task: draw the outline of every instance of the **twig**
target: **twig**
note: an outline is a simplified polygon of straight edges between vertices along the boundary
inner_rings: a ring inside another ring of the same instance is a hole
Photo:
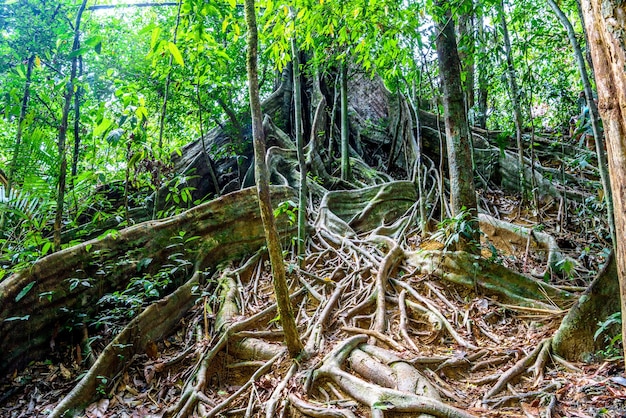
[[[545,339],[529,354],[520,360],[506,372],[502,374],[496,383],[483,397],[483,403],[488,403],[491,398],[503,390],[505,387],[512,379],[525,372],[542,350],[545,344],[550,344],[551,339]]]
[[[326,417],[335,418],[356,418],[353,412],[347,409],[326,408],[309,403],[299,398],[293,393],[289,395],[289,400],[291,404],[296,409],[306,416],[310,416],[316,418],[322,418]]]
[[[285,350],[281,351],[281,352],[265,363],[265,365],[259,368],[241,388],[234,393],[229,397],[217,405],[207,413],[206,417],[212,417],[216,415],[249,388],[261,375],[265,374],[278,359],[284,355]]]
[[[543,388],[539,391],[537,391],[522,393],[502,397],[494,399],[489,399],[486,403],[493,403],[492,408],[496,408],[501,406],[506,403],[512,401],[517,401],[525,399],[537,397],[546,395],[546,392],[559,388],[559,384],[555,382]]]
[[[418,294],[409,284],[393,279],[392,280],[393,283],[407,290],[411,295],[413,297],[423,304],[427,306],[440,320],[449,333],[457,343],[463,347],[470,349],[477,349],[478,347],[468,342],[457,333],[443,314],[441,314],[437,308],[427,299]]]
[[[293,377],[298,369],[298,363],[294,360],[287,373],[281,381],[275,388],[272,394],[269,399],[266,403],[266,418],[272,418],[276,411],[276,407],[280,399],[281,394],[287,385],[288,381]]]

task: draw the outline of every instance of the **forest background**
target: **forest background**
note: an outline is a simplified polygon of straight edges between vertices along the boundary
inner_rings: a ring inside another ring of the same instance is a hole
[[[121,374],[133,365],[115,359],[148,356],[158,374],[177,365],[191,346],[204,366],[179,369],[184,385],[170,381],[175,393],[161,394],[152,413],[181,416],[222,412],[244,392],[249,399],[245,414],[323,408],[287,385],[308,370],[286,360],[279,341],[284,338],[290,356],[309,363],[315,380],[344,380],[338,359],[360,351],[390,364],[426,350],[441,374],[460,357],[470,369],[487,356],[480,338],[527,347],[515,355],[490,352],[494,365],[514,365],[486,393],[474,379],[470,403],[415,365],[414,399],[398,401],[385,391],[363,400],[363,386],[341,388],[360,403],[317,413],[382,413],[388,409],[444,416],[483,415],[502,406],[530,414],[525,397],[493,399],[530,367],[539,386],[550,354],[568,372],[586,376],[579,362],[623,367],[620,322],[620,280],[626,280],[624,197],[624,140],[615,111],[626,95],[620,80],[611,78],[622,59],[623,6],[607,7],[598,16],[596,3],[520,1],[315,1],[239,3],[199,1],[125,4],[85,1],[17,0],[0,3],[0,300],[1,372],[21,390],[6,390],[1,401],[33,414],[46,410],[58,417],[102,397],[113,411]],[[269,347],[241,348],[238,357],[261,367],[232,379],[233,399],[221,407],[224,391],[207,389],[211,360],[254,324],[256,338],[275,339]],[[86,371],[80,384],[52,386],[64,396],[28,407],[33,391],[22,374],[39,376],[32,368],[48,358],[64,380]],[[516,318],[516,333],[503,335],[457,316],[498,316],[490,325],[502,332],[509,311],[535,318]],[[554,393],[542,407],[556,414],[588,404],[554,406],[569,393],[552,379],[540,392]],[[591,48],[589,38],[607,33],[617,39],[606,62]],[[176,349],[170,347],[172,331],[193,322],[203,330]],[[569,122],[587,103],[591,148]],[[271,181],[273,213],[259,216],[254,185],[269,198]],[[456,283],[429,287],[426,294],[439,302],[420,299],[424,276]],[[125,337],[140,321],[162,321],[162,328]],[[259,383],[260,369],[265,373],[280,357],[284,370],[274,370],[274,384]],[[274,299],[279,306],[266,336],[267,318],[258,317]],[[451,297],[448,286],[463,286],[476,294]],[[249,301],[266,273],[263,300]],[[395,354],[371,354],[376,340]],[[623,411],[622,406],[609,402],[592,410]],[[385,378],[359,371],[381,387]],[[274,253],[266,265],[260,259],[265,248]],[[155,384],[144,369],[144,387]],[[391,329],[400,343],[383,338]],[[282,237],[282,246],[270,237],[274,230]],[[345,328],[325,326],[330,317]],[[297,292],[298,282],[309,294],[308,299]],[[170,361],[159,362],[169,347]],[[459,383],[453,372],[444,376]]]

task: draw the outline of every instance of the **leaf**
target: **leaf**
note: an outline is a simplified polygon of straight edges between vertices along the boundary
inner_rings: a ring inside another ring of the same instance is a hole
[[[76,49],[68,55],[68,58],[73,58],[82,55],[91,49],[91,47],[87,46]]]
[[[32,288],[36,282],[34,281],[32,281],[22,289],[16,297],[15,300],[15,302],[19,302]]]
[[[396,407],[395,406],[393,403],[392,403],[388,401],[378,401],[373,404],[372,407],[373,408],[380,410],[390,410]]]
[[[121,138],[124,133],[124,130],[120,128],[112,130],[107,136],[106,139],[107,143],[108,141],[111,145],[115,145],[114,146],[118,144]]]
[[[93,133],[92,131],[93,136],[98,137],[104,133],[110,128],[113,123],[113,121],[109,119],[105,118],[103,118],[102,122],[97,126],[94,128]]]
[[[9,322],[17,320],[27,321],[30,317],[30,315],[26,315],[22,317],[11,317],[4,320],[4,322]]]
[[[167,46],[175,61],[182,67],[184,67],[184,61],[182,56],[177,46],[173,42],[169,42]]]
[[[36,55],[35,59],[35,63],[34,61],[36,67],[39,68],[41,68],[41,60],[38,55],[37,57]]]
[[[46,241],[43,246],[41,252],[42,255],[46,255],[50,249],[52,245],[53,244],[49,241]]]
[[[231,8],[236,8],[236,0],[229,0],[229,5],[230,3]]]

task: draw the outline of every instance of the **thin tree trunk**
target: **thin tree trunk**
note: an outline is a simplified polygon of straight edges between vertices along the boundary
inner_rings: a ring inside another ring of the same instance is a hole
[[[459,29],[459,34],[465,47],[463,52],[459,51],[459,56],[465,76],[463,83],[463,89],[465,93],[467,109],[471,109],[474,105],[475,100],[474,83],[475,70],[474,59],[475,35],[475,29],[473,9],[471,13],[465,13],[460,16],[458,25]]]
[[[626,51],[624,35],[626,31],[626,24],[624,20],[624,5],[615,0],[583,0],[583,10],[595,72],[599,103],[598,107],[604,123],[608,155],[608,165],[612,188],[615,213],[621,214],[615,218],[615,235],[621,239],[616,240],[616,258],[617,270],[620,286],[622,321],[622,340],[626,334],[626,239],[626,170],[626,96],[623,91],[626,84],[626,74],[624,70],[626,63]]]
[[[74,146],[72,162],[71,173],[72,178],[76,177],[77,173],[77,169],[80,153],[80,98],[83,89],[79,86],[76,90],[74,97]],[[83,69],[82,60],[82,56],[78,56],[79,63],[79,67],[78,71],[79,77],[82,75]]]
[[[480,58],[477,63],[478,80],[477,107],[477,126],[483,129],[486,129],[488,94],[488,83],[486,65],[485,59]],[[478,25],[480,57],[485,57],[486,53],[486,40],[484,36],[484,24],[482,14],[478,17]]]
[[[200,132],[200,137],[202,144],[203,153],[205,157],[205,160],[209,171],[209,175],[213,184],[215,191],[215,196],[220,196],[220,188],[218,180],[215,171],[212,159],[210,155],[206,146],[204,134],[203,122],[202,113],[202,105],[200,91],[200,83],[198,79],[196,94],[198,106],[198,113]]]
[[[522,126],[523,120],[522,115],[516,74],[513,61],[511,44],[504,9],[504,1],[502,0],[499,7],[498,13],[500,14],[507,65],[508,79],[510,92],[514,115],[514,120],[516,131],[516,143],[518,150],[519,176],[519,182],[522,199],[526,200],[526,190],[524,170],[524,151],[522,133]]]
[[[169,57],[167,77],[166,80],[162,105],[160,115],[158,145],[157,149],[159,153],[162,151],[163,145],[163,140],[168,98],[169,88],[171,81],[171,69],[173,62],[173,57],[171,53]],[[157,164],[153,181],[155,190],[154,194],[153,219],[156,219],[159,205],[158,203],[159,199],[159,193],[158,189],[159,185],[160,171],[160,166]],[[177,40],[178,27],[179,27],[181,14],[182,0],[179,0],[175,28],[174,27],[173,43],[176,44]],[[158,158],[155,154],[154,159]]]
[[[77,71],[78,57],[74,56],[72,59],[70,79],[66,87],[66,91],[64,99],[64,104],[61,122],[58,138],[59,168],[58,190],[53,236],[55,252],[61,250],[61,235],[63,214],[64,210],[65,188],[67,173],[66,141],[68,122],[70,107],[74,91],[74,82]],[[74,36],[72,51],[77,51],[80,46],[80,26],[82,15],[86,6],[87,0],[83,0],[76,17]]]
[[[341,180],[350,181],[351,177],[349,158],[349,129],[348,106],[347,83],[348,85],[348,64],[344,61],[341,65],[341,81],[340,85],[341,97]]]
[[[585,41],[585,45],[589,46],[589,36],[588,36],[584,21],[584,17],[581,2],[580,0],[575,0],[578,16],[582,26],[582,29]],[[594,70],[593,65],[590,48],[586,48],[585,57],[587,63],[589,67],[590,73],[590,79],[595,80]]]
[[[602,139],[602,131],[597,106],[594,100],[590,80],[586,68],[584,58],[573,27],[567,17],[558,6],[554,0],[548,0],[548,3],[560,21],[567,31],[569,39],[574,51],[574,56],[576,60],[583,85],[594,137],[598,162],[598,166],[604,191],[604,195],[607,208],[607,218],[611,236],[614,246],[616,241],[613,201],[611,187],[611,182],[608,170],[608,165],[606,153]]]
[[[272,268],[274,289],[285,340],[289,353],[294,359],[304,350],[298,334],[289,297],[289,290],[286,279],[281,246],[272,210],[269,187],[269,174],[265,159],[265,141],[262,123],[262,115],[259,91],[257,61],[258,36],[254,0],[245,0],[244,6],[246,22],[248,27],[247,48],[247,71],[250,100],[255,163],[255,173],[260,211],[266,237],[269,255]]]
[[[28,59],[26,77],[19,118],[18,119],[16,138],[12,159],[8,175],[7,190],[7,195],[9,195],[15,180],[17,169],[23,132],[23,123],[27,112],[30,95],[30,90],[32,71],[35,60],[35,55],[31,54]]]
[[[446,7],[446,12],[438,20],[437,25],[438,35],[436,39],[436,46],[444,94],[443,99],[444,108],[450,184],[451,204],[453,216],[460,214],[464,210],[468,211],[471,217],[470,223],[471,237],[467,239],[461,238],[457,249],[472,252],[478,251],[479,234],[476,193],[474,187],[468,122],[464,102],[460,73],[460,64],[453,22],[450,12]],[[446,3],[440,0],[436,3],[440,7]]]
[[[291,41],[292,59],[294,86],[294,98],[295,132],[298,162],[300,171],[299,194],[298,219],[298,232],[297,255],[303,268],[304,266],[304,257],[306,237],[307,215],[307,200],[308,196],[307,183],[307,170],[304,151],[303,130],[302,101],[302,90],[300,75],[300,64],[299,53],[296,41],[296,33],[295,30]],[[295,28],[295,12],[292,8],[291,12]]]

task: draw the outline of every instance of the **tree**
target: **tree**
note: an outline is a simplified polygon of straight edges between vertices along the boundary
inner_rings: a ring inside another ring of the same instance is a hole
[[[521,109],[520,98],[516,72],[513,62],[511,43],[505,13],[505,1],[501,0],[498,9],[498,13],[501,23],[507,67],[507,74],[509,85],[509,89],[514,115],[518,161],[519,185],[522,198],[526,199],[526,190],[524,168],[524,150],[522,134],[523,127],[522,126],[523,121]]]
[[[589,76],[585,65],[585,61],[573,27],[567,17],[561,10],[554,0],[548,0],[549,5],[557,16],[566,30],[572,47],[584,89],[586,101],[590,114],[590,120],[595,142],[596,153],[598,160],[598,166],[602,182],[607,210],[607,216],[610,233],[613,243],[617,242],[616,241],[613,202],[610,180],[607,165],[606,153],[604,146],[598,112],[598,110],[592,90]]]
[[[77,12],[74,29],[74,36],[72,48],[71,70],[64,97],[64,103],[58,137],[59,171],[57,193],[57,200],[56,213],[54,225],[54,246],[57,251],[61,249],[61,235],[65,195],[66,188],[67,164],[66,141],[68,125],[68,120],[70,111],[70,107],[74,93],[74,85],[77,72],[78,62],[78,56],[80,53],[80,27],[82,15],[86,6],[87,0],[83,0]]]
[[[436,45],[443,92],[443,101],[445,113],[445,123],[449,172],[451,204],[453,216],[459,215],[466,210],[472,220],[469,225],[470,234],[463,239],[458,248],[466,251],[475,252],[479,241],[478,231],[476,195],[473,180],[473,174],[469,130],[460,74],[460,61],[457,48],[453,19],[448,4],[440,1],[436,3],[440,13],[437,19],[437,28]]]
[[[307,170],[304,149],[302,104],[302,90],[300,60],[300,52],[297,46],[296,14],[293,8],[290,12],[294,27],[294,31],[291,41],[292,62],[294,85],[294,119],[295,139],[297,150],[299,171],[300,171],[299,191],[298,220],[297,255],[301,260],[301,264],[304,265],[304,253],[306,241],[307,213],[308,192],[307,183]]]
[[[270,199],[269,174],[265,160],[266,156],[266,151],[259,92],[257,60],[258,36],[254,0],[245,0],[245,7],[246,23],[248,28],[247,43],[247,68],[254,149],[255,165],[255,179],[257,187],[259,206],[263,223],[272,270],[275,296],[279,307],[278,312],[285,336],[284,337],[290,355],[294,358],[298,357],[302,351],[303,347],[297,330],[289,297],[289,289],[287,284],[280,240],[276,227]]]
[[[617,274],[619,278],[622,316],[622,337],[626,336],[626,265],[626,231],[626,186],[626,74],[624,70],[626,63],[626,51],[624,34],[626,29],[626,24],[623,19],[624,7],[620,2],[612,0],[605,1],[587,0],[583,2],[583,9],[598,91],[598,108],[603,121],[607,147],[609,173],[613,195],[614,213],[622,215],[615,217],[616,253]]]

